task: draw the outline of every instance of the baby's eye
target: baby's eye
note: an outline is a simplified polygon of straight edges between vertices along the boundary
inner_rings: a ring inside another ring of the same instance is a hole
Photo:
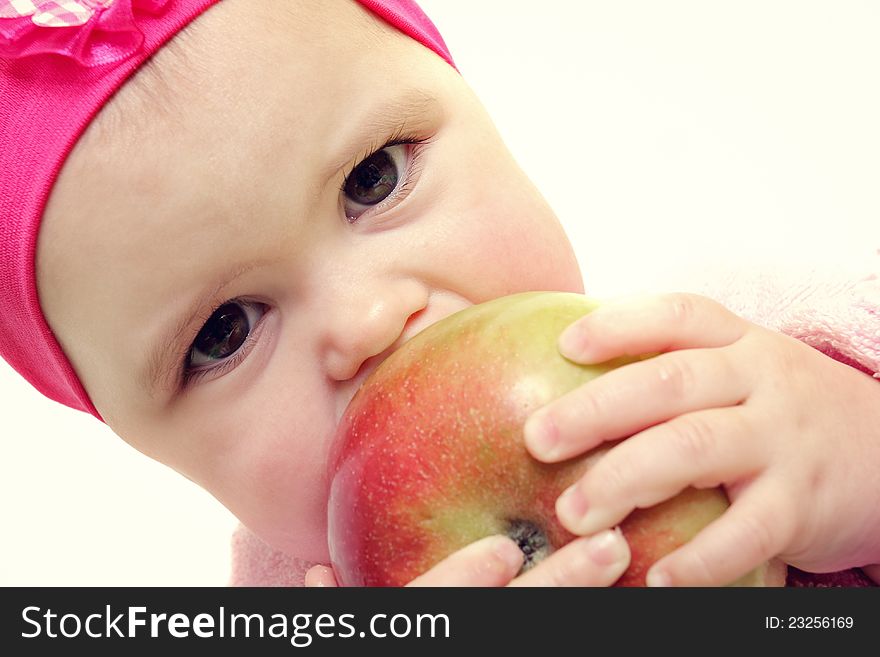
[[[225,364],[242,351],[242,358],[246,353],[245,347],[254,328],[266,311],[265,304],[241,300],[233,300],[225,303],[216,310],[204,324],[192,344],[186,360],[185,370],[189,376],[198,375],[209,370],[217,369],[217,364]]]
[[[355,219],[368,209],[384,201],[396,191],[407,174],[408,154],[411,147],[407,142],[387,146],[377,151],[359,163],[346,178],[343,190],[345,216],[351,220]]]

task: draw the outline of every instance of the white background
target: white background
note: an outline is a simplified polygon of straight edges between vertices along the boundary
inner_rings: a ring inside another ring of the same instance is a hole
[[[560,215],[578,252],[589,293],[601,296],[664,287],[698,274],[705,264],[751,267],[768,260],[791,264],[849,262],[880,248],[880,93],[876,74],[880,60],[880,5],[870,1],[628,1],[423,0],[422,5],[442,31],[466,80],[476,88],[515,155]],[[0,361],[0,585],[223,585],[228,575],[228,537],[236,522],[218,502],[179,475],[135,452],[95,420],[43,399]]]

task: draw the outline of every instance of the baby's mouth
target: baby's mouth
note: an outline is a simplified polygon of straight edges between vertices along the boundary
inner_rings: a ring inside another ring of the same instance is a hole
[[[389,357],[424,329],[440,320],[442,316],[427,322],[424,321],[424,308],[409,317],[400,335],[390,346],[380,353],[366,359],[361,365],[354,377],[350,380],[352,389],[351,398],[356,392],[366,379]]]
[[[345,382],[343,392],[339,397],[339,402],[335,419],[337,425],[351,400],[367,378],[389,357],[414,337],[430,326],[469,306],[474,304],[458,295],[450,294],[444,294],[441,299],[435,297],[435,305],[430,314],[426,314],[426,309],[419,310],[410,316],[399,336],[390,346],[380,353],[366,359],[361,365],[354,377]]]
[[[380,353],[370,357],[363,361],[355,375],[343,383],[336,412],[336,424],[338,424],[346,408],[365,381],[383,362],[419,332],[428,326],[426,325],[414,330],[414,319],[424,311],[419,311],[410,317],[399,337],[390,346]]]

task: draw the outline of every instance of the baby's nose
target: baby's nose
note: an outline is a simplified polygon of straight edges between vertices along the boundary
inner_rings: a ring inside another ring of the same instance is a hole
[[[326,327],[325,368],[328,376],[337,381],[345,381],[355,377],[365,361],[386,351],[400,338],[409,318],[427,305],[428,293],[425,287],[416,281],[406,281],[374,292],[350,296],[347,301],[326,309]]]

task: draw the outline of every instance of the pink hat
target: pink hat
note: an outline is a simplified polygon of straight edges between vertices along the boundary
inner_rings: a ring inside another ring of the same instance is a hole
[[[101,418],[43,316],[37,293],[35,273],[35,250],[39,226],[49,194],[68,154],[102,106],[151,55],[218,0],[0,0],[0,355],[43,394],[63,404]],[[413,0],[357,0],[360,4],[454,65],[445,43],[432,23]]]

